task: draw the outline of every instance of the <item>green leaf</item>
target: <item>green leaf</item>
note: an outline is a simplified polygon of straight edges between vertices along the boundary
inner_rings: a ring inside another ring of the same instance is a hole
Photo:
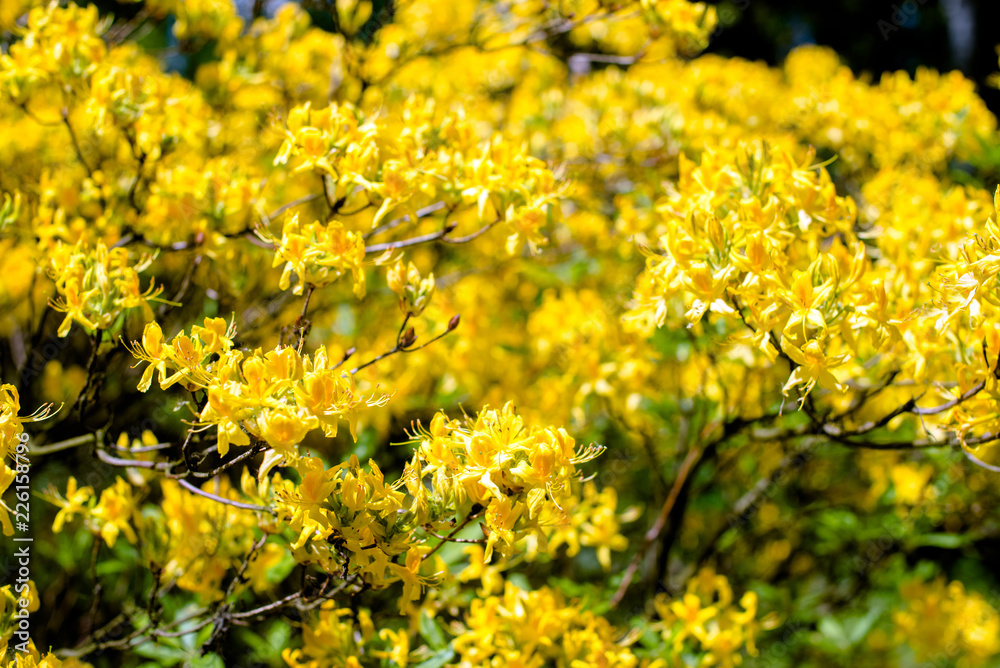
[[[414,667],[415,668],[441,668],[453,660],[456,652],[449,646],[437,652],[429,658]]]
[[[154,659],[162,666],[172,666],[182,661],[190,656],[189,652],[177,647],[173,647],[162,644],[149,642],[136,646],[134,650],[137,655],[147,658]]]
[[[837,620],[831,617],[825,617],[818,623],[818,629],[826,638],[830,640],[836,645],[840,647],[846,647],[851,644],[849,640],[848,636],[843,627]]]
[[[99,576],[121,573],[134,567],[118,559],[110,559],[98,563],[95,570],[98,576]]]
[[[248,629],[241,629],[237,631],[240,640],[248,646],[254,655],[265,661],[274,665],[284,665],[280,658],[282,650],[291,645],[291,627],[286,623],[275,620],[264,630],[259,635]]]
[[[439,650],[446,648],[448,644],[442,631],[435,620],[430,617],[426,611],[422,611],[420,617],[420,634],[427,642],[432,649]]]
[[[847,628],[847,633],[848,639],[851,645],[855,645],[866,637],[871,628],[881,615],[882,611],[881,607],[874,607],[863,617],[844,624]]]
[[[187,661],[185,665],[191,668],[225,668],[225,665],[221,657],[213,653],[212,653]]]
[[[914,547],[926,546],[937,547],[945,549],[954,549],[963,546],[968,542],[968,538],[964,535],[958,534],[934,533],[914,537],[909,543],[912,549]]]

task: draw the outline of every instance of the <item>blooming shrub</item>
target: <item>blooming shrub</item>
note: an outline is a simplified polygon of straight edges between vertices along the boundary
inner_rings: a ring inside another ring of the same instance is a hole
[[[116,16],[74,2],[5,2],[0,63],[0,336],[0,493],[0,524],[11,552],[31,535],[30,583],[12,560],[0,594],[0,639],[11,666],[170,665],[638,667],[768,665],[995,665],[999,654],[996,578],[986,569],[995,532],[1000,433],[1000,231],[990,178],[997,124],[968,79],[928,70],[858,78],[825,47],[799,47],[778,67],[700,54],[718,22],[713,6],[681,0],[526,2],[337,0],[321,19],[294,2],[246,21],[229,0],[145,1]],[[186,55],[183,73],[149,33]]]

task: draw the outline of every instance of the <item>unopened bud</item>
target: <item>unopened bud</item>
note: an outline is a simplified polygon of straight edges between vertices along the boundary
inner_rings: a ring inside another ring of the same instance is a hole
[[[417,338],[413,327],[409,327],[403,334],[400,339],[399,344],[400,348],[407,348],[413,345]]]
[[[460,323],[460,314],[456,314],[449,320],[448,327],[448,332],[452,331],[457,328]]]

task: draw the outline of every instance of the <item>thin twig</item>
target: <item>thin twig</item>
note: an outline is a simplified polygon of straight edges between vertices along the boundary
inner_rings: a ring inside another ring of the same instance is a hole
[[[451,223],[440,231],[411,238],[392,242],[371,245],[365,248],[366,254],[393,250],[421,244],[442,239],[446,235],[454,229],[457,225],[456,223]]]
[[[469,515],[459,524],[433,548],[427,553],[423,555],[422,560],[425,560],[429,558],[434,554],[447,542],[452,541],[459,532],[463,529],[474,519],[481,515],[484,509],[480,509],[475,513]]]
[[[179,462],[159,462],[142,460],[126,459],[115,457],[100,448],[96,448],[96,453],[103,462],[113,466],[128,468],[142,468],[166,471]]]
[[[348,372],[352,375],[363,369],[376,363],[379,361],[397,353],[410,353],[418,351],[441,339],[455,329],[456,329],[460,321],[460,316],[456,315],[451,318],[445,331],[417,347],[411,347],[415,337],[407,339],[402,328],[397,336],[397,343],[393,348],[356,367]],[[407,320],[404,320],[403,326],[404,328],[410,315],[407,315]],[[412,336],[412,327],[407,331]]]
[[[303,307],[300,315],[295,322],[295,326],[298,336],[296,348],[300,354],[311,323],[306,319],[310,300],[316,286],[308,283],[305,290]]]
[[[187,474],[197,478],[212,478],[227,470],[233,466],[265,450],[266,444],[257,444],[231,460],[208,472],[191,471]]]
[[[78,158],[81,163],[85,168],[88,174],[92,179],[94,171],[84,158],[81,146],[69,120],[69,111],[67,108],[63,108],[61,112],[62,122],[68,130],[75,150]]]
[[[428,534],[442,541],[448,542],[474,544],[481,544],[485,542],[485,539],[470,539],[442,536],[438,534],[426,527],[424,527],[424,531]]]
[[[1000,473],[1000,467],[988,464],[979,459],[969,452],[964,447],[960,447],[964,455],[973,463],[980,467],[990,471]]]
[[[85,385],[79,394],[74,408],[79,410],[81,417],[86,408],[88,402],[86,398],[94,381],[94,374],[97,356],[101,341],[101,333],[96,329],[91,339],[92,343],[92,347],[90,356],[87,367],[87,376]]]
[[[407,222],[413,222],[409,213],[403,216],[392,220],[362,235],[364,241],[379,235],[400,225]],[[419,219],[440,210],[446,206],[445,201],[440,201],[419,209],[415,212],[416,218]]]
[[[273,602],[248,611],[232,613],[232,617],[236,619],[246,619],[275,610],[287,605],[304,596],[304,592],[298,591],[283,598]]]
[[[268,513],[272,515],[276,514],[273,508],[236,501],[212,494],[203,490],[183,479],[177,479],[180,484],[191,492],[224,504],[243,509]]]
[[[300,205],[314,200],[322,196],[321,194],[314,193],[296,199],[281,206],[280,206],[273,211],[265,215],[265,219],[268,221],[273,220],[289,209],[296,207]]]
[[[95,441],[95,434],[85,434],[80,436],[57,442],[49,445],[33,448],[29,451],[32,456],[42,456],[65,450]]]

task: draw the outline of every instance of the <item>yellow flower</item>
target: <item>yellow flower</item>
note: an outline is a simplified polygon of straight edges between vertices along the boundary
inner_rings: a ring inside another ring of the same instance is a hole
[[[376,653],[377,656],[387,659],[400,668],[406,668],[409,663],[410,642],[408,633],[405,629],[398,631],[394,631],[390,629],[383,629],[379,631],[379,638],[386,642],[391,649],[387,651],[381,651]]]
[[[889,473],[895,490],[895,503],[902,505],[915,505],[922,500],[928,482],[935,469],[929,464],[920,465],[910,462],[894,465]]]
[[[52,495],[54,502],[61,507],[53,522],[52,529],[54,533],[60,533],[66,521],[72,521],[73,517],[78,513],[86,515],[90,511],[90,507],[86,504],[93,498],[94,492],[93,488],[88,486],[77,489],[76,477],[70,476],[67,485],[65,499],[54,493]]]
[[[295,411],[290,408],[283,407],[264,411],[258,419],[262,437],[272,447],[281,451],[287,451],[300,443],[304,438],[306,434],[318,425],[318,420],[303,409]]]
[[[139,540],[131,524],[139,522],[141,518],[133,495],[132,488],[123,478],[117,477],[114,485],[102,491],[99,502],[90,512],[91,516],[97,521],[100,535],[109,547],[114,547],[120,533],[124,533],[129,543],[135,544]]]
[[[688,593],[679,601],[675,601],[668,607],[682,624],[682,628],[673,638],[675,647],[679,647],[681,642],[688,636],[692,636],[700,638],[705,634],[705,622],[716,616],[719,610],[714,606],[702,607],[701,599],[696,595]]]
[[[823,351],[821,343],[816,340],[810,340],[800,348],[782,339],[782,349],[796,365],[781,391],[787,396],[792,389],[800,385],[804,385],[803,399],[817,384],[826,389],[838,392],[842,392],[846,389],[829,370],[842,364],[848,358],[846,354],[830,356]]]

